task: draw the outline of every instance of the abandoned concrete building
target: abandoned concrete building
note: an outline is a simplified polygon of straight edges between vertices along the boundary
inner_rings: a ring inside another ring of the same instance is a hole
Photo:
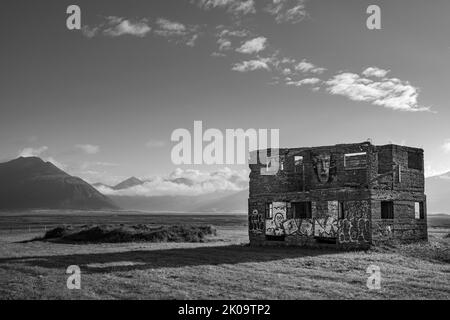
[[[263,151],[255,151],[251,153],[251,164],[248,211],[249,215],[249,236],[251,245],[266,245],[277,244],[309,246],[333,246],[339,248],[368,248],[370,245],[394,240],[404,242],[427,240],[426,197],[424,193],[424,162],[422,149],[393,145],[376,146],[368,142],[361,143],[307,148],[278,149],[278,155],[269,154],[268,161],[259,161]]]

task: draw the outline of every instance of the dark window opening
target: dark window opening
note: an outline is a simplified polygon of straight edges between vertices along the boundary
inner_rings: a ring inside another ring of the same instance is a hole
[[[308,219],[312,218],[312,203],[310,202],[294,202],[291,204],[291,208],[293,212],[293,218],[296,219]]]
[[[424,203],[422,202],[415,202],[415,219],[423,219],[425,218],[424,207]]]
[[[345,209],[345,203],[343,202],[339,202],[339,211],[338,213],[339,217],[337,218],[341,219],[345,219],[346,214]]]
[[[384,219],[394,219],[394,209],[393,202],[391,201],[382,201],[381,204],[381,218]]]
[[[408,152],[408,168],[413,169],[419,170],[423,170],[423,157],[421,153],[415,152]]]

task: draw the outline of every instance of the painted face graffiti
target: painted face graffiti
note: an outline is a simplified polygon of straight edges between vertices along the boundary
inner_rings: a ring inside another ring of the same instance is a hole
[[[330,178],[330,171],[331,155],[329,154],[319,154],[314,156],[313,155],[313,159],[314,169],[316,173],[318,179],[320,183],[325,183],[329,182]]]

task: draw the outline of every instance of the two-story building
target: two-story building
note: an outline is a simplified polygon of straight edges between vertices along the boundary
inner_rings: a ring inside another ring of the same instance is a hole
[[[249,217],[249,236],[251,245],[264,245],[277,244],[313,246],[334,246],[340,248],[367,248],[372,244],[395,240],[405,242],[427,240],[426,199],[424,192],[424,162],[422,149],[393,145],[374,146],[369,142],[351,144],[343,144],[332,146],[278,149],[278,155],[271,157],[263,164],[259,159],[251,164],[248,211]],[[257,150],[251,153],[252,160],[260,154]]]

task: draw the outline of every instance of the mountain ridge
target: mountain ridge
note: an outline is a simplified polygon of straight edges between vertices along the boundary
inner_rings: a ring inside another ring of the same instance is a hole
[[[113,203],[111,199],[101,193],[85,181],[78,177],[72,176],[60,169],[50,162],[46,162],[37,157],[21,157],[7,162],[0,163],[0,209],[4,210],[29,209],[80,209],[84,210],[97,209],[118,209],[118,206]]]

